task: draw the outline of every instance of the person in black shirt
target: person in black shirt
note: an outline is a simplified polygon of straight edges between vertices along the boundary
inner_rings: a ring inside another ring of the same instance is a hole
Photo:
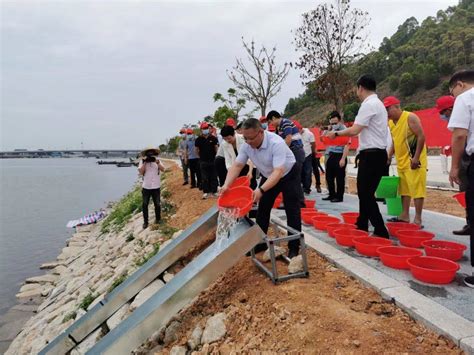
[[[196,150],[200,160],[200,164],[203,193],[203,199],[208,198],[210,194],[217,196],[217,188],[218,184],[216,171],[214,162],[219,144],[218,143],[218,139],[214,136],[210,134],[209,124],[206,122],[202,122],[200,128],[202,134],[196,139],[195,144]]]

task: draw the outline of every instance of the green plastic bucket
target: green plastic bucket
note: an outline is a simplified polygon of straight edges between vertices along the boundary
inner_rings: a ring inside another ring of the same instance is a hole
[[[402,204],[401,197],[397,197],[393,198],[386,198],[387,212],[388,215],[394,216],[398,216],[401,214],[402,210]]]
[[[379,198],[393,198],[397,197],[399,181],[399,177],[397,176],[383,176],[377,188],[376,193],[376,197]]]

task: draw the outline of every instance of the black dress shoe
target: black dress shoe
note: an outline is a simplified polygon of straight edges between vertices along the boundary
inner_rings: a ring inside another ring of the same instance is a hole
[[[147,222],[143,224],[143,229],[146,229],[148,227],[148,223]]]
[[[464,280],[465,285],[469,287],[474,288],[474,276],[467,276]]]
[[[188,184],[188,182],[186,181],[184,182],[183,182],[182,186],[183,184],[183,186]]]
[[[458,230],[451,232],[455,235],[470,235],[470,226],[466,225],[460,230]]]
[[[343,199],[335,198],[334,198],[329,201],[333,203],[343,202]]]
[[[322,200],[326,201],[330,201],[335,198],[331,196],[327,196],[327,197],[322,198]]]
[[[289,250],[288,253],[288,258],[291,259],[295,257],[299,254],[299,251],[297,250]]]

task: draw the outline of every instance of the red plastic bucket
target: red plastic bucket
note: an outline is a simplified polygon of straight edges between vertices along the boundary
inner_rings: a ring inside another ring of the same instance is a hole
[[[409,265],[407,264],[407,260],[411,258],[423,255],[423,252],[419,249],[403,247],[395,246],[385,246],[377,248],[377,252],[381,260],[384,265],[396,269],[409,269]]]
[[[420,226],[416,224],[412,223],[402,222],[389,222],[385,224],[390,234],[391,235],[396,237],[396,232],[399,230],[419,230]]]
[[[273,208],[277,208],[280,207],[281,203],[282,203],[282,199],[278,197],[277,197],[274,202],[273,207]]]
[[[409,258],[407,262],[414,277],[422,282],[434,284],[447,284],[454,280],[457,271],[459,270],[460,266],[453,261],[446,259],[429,256],[421,256]]]
[[[448,259],[453,261],[457,261],[461,259],[463,255],[465,250],[467,249],[466,245],[454,242],[438,240],[429,240],[421,243],[425,250],[425,254],[428,256],[438,257]]]
[[[330,237],[335,238],[334,231],[338,229],[356,229],[356,226],[353,224],[342,223],[338,222],[340,223],[333,223],[327,224],[326,229]]]
[[[302,217],[303,223],[307,224],[308,225],[313,225],[312,218],[315,217],[325,217],[328,215],[325,213],[316,211],[314,212],[308,212],[302,213]]]
[[[461,192],[454,195],[453,194],[453,198],[455,198],[463,208],[466,208],[466,205],[465,192]]]
[[[345,223],[350,224],[355,224],[357,221],[358,216],[359,218],[359,213],[357,212],[345,212],[340,214],[342,216]]]
[[[350,228],[344,228],[340,229],[336,229],[334,232],[335,237],[336,241],[339,245],[344,246],[350,247],[354,246],[354,238],[357,237],[368,237],[368,232],[360,230],[358,230]]]
[[[314,208],[316,201],[314,200],[305,200],[305,206],[308,208]]]
[[[319,230],[325,231],[327,230],[327,226],[328,224],[340,222],[340,221],[337,217],[331,216],[325,215],[327,216],[318,216],[312,217],[312,223],[314,227],[315,228]]]
[[[349,142],[350,138],[348,137],[344,137],[338,136],[340,137],[335,137],[334,139],[330,139],[330,138],[326,136],[322,136],[322,141],[325,145],[330,146],[340,146],[347,145]]]
[[[420,248],[422,247],[422,242],[430,240],[434,238],[435,234],[427,231],[417,230],[399,230],[396,232],[396,236],[402,245],[407,247]]]
[[[243,176],[239,177],[235,180],[234,181],[230,187],[232,188],[240,186],[244,186],[249,187],[250,185],[250,179],[246,176]]]
[[[240,186],[238,187],[231,188],[224,193],[218,198],[217,205],[220,210],[225,209],[231,209],[233,208],[238,209],[238,217],[243,217],[251,210],[253,202],[252,197],[253,191],[248,187]]]
[[[305,213],[314,212],[318,212],[318,210],[314,208],[300,208],[301,214]]]
[[[374,257],[378,257],[379,255],[377,249],[382,246],[391,246],[392,242],[388,239],[384,238],[368,236],[363,236],[361,237],[357,237],[353,238],[353,242],[356,249],[358,253],[365,256]]]

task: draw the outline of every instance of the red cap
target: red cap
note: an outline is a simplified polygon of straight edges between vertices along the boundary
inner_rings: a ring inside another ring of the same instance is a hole
[[[205,129],[209,128],[209,124],[206,122],[202,122],[200,125],[200,129]]]
[[[262,123],[267,121],[267,120],[266,116],[261,116],[259,119],[260,122]]]
[[[194,133],[193,130],[189,128],[189,129],[186,130],[186,133],[189,134],[193,134]]]
[[[454,105],[455,99],[453,96],[442,96],[436,100],[436,110],[437,108],[438,112],[441,112],[447,109],[452,109]]]
[[[273,124],[269,124],[268,127],[268,131],[273,132],[277,131],[276,130],[274,125]]]
[[[235,120],[233,118],[229,118],[225,121],[225,125],[228,126],[235,127],[236,125]]]
[[[299,129],[302,129],[303,128],[301,124],[300,125],[299,121],[295,120],[293,120],[294,125]]]
[[[394,96],[387,96],[383,101],[384,106],[387,108],[393,105],[400,104],[400,100],[398,99]]]

